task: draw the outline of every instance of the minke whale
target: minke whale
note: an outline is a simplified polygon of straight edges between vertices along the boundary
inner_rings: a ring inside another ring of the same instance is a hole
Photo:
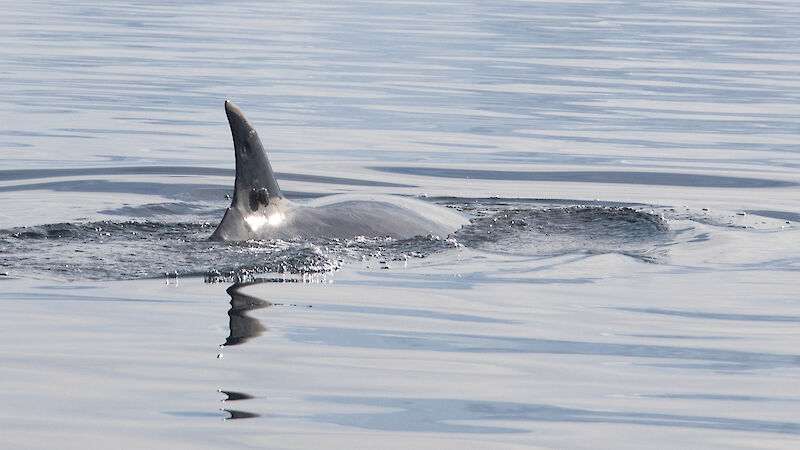
[[[231,204],[209,239],[217,241],[234,241],[280,239],[351,238],[358,236],[373,237],[389,237],[400,239],[431,235],[445,237],[468,223],[467,219],[455,211],[419,200],[388,195],[371,195],[343,194],[327,196],[306,204],[297,204],[285,198],[282,193],[257,132],[240,109],[230,101],[225,101],[225,108],[233,139],[236,168],[234,190]]]

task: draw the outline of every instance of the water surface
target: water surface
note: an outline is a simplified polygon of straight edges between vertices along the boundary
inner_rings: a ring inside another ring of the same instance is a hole
[[[458,448],[644,448],[795,448],[798,440],[800,243],[800,135],[800,5],[790,1],[545,2],[451,0],[415,2],[70,2],[7,2],[0,17],[0,262],[3,400],[0,416],[9,446],[206,448],[425,447]],[[257,127],[287,196],[301,202],[335,193],[382,193],[412,197],[457,210],[473,222],[455,235],[396,241],[373,237],[285,242],[213,243],[206,241],[224,212],[233,183],[233,152],[222,103],[228,98],[240,105]]]

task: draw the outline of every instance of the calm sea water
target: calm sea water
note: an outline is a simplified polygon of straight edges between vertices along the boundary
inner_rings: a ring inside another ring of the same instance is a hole
[[[800,32],[800,4],[790,1],[474,1],[409,2],[2,2],[0,21],[0,325],[5,337],[0,366],[3,441],[16,448],[233,448],[646,448],[796,448],[800,439]],[[257,127],[287,196],[301,201],[344,191],[414,196],[461,211],[473,223],[453,236],[397,242],[377,239],[216,244],[205,240],[220,219],[233,183],[233,153],[222,101],[236,101]]]

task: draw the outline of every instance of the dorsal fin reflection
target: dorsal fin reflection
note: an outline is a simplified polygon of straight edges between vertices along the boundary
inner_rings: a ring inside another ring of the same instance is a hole
[[[251,339],[259,336],[268,329],[257,319],[248,315],[248,311],[265,308],[274,305],[270,302],[250,295],[243,294],[239,290],[244,287],[258,282],[250,282],[244,283],[236,282],[225,291],[231,296],[231,307],[228,312],[230,333],[223,346],[229,346],[238,345],[246,342]]]

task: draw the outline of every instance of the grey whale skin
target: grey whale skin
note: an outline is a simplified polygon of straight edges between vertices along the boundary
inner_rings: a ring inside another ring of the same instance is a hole
[[[231,204],[210,239],[217,241],[236,241],[270,239],[350,238],[357,236],[377,237],[384,236],[402,239],[426,235],[447,236],[469,222],[464,217],[454,211],[418,200],[386,195],[363,195],[343,194],[324,197],[302,206],[284,198],[257,133],[241,110],[230,101],[225,101],[225,108],[233,137],[236,165],[235,185]]]

